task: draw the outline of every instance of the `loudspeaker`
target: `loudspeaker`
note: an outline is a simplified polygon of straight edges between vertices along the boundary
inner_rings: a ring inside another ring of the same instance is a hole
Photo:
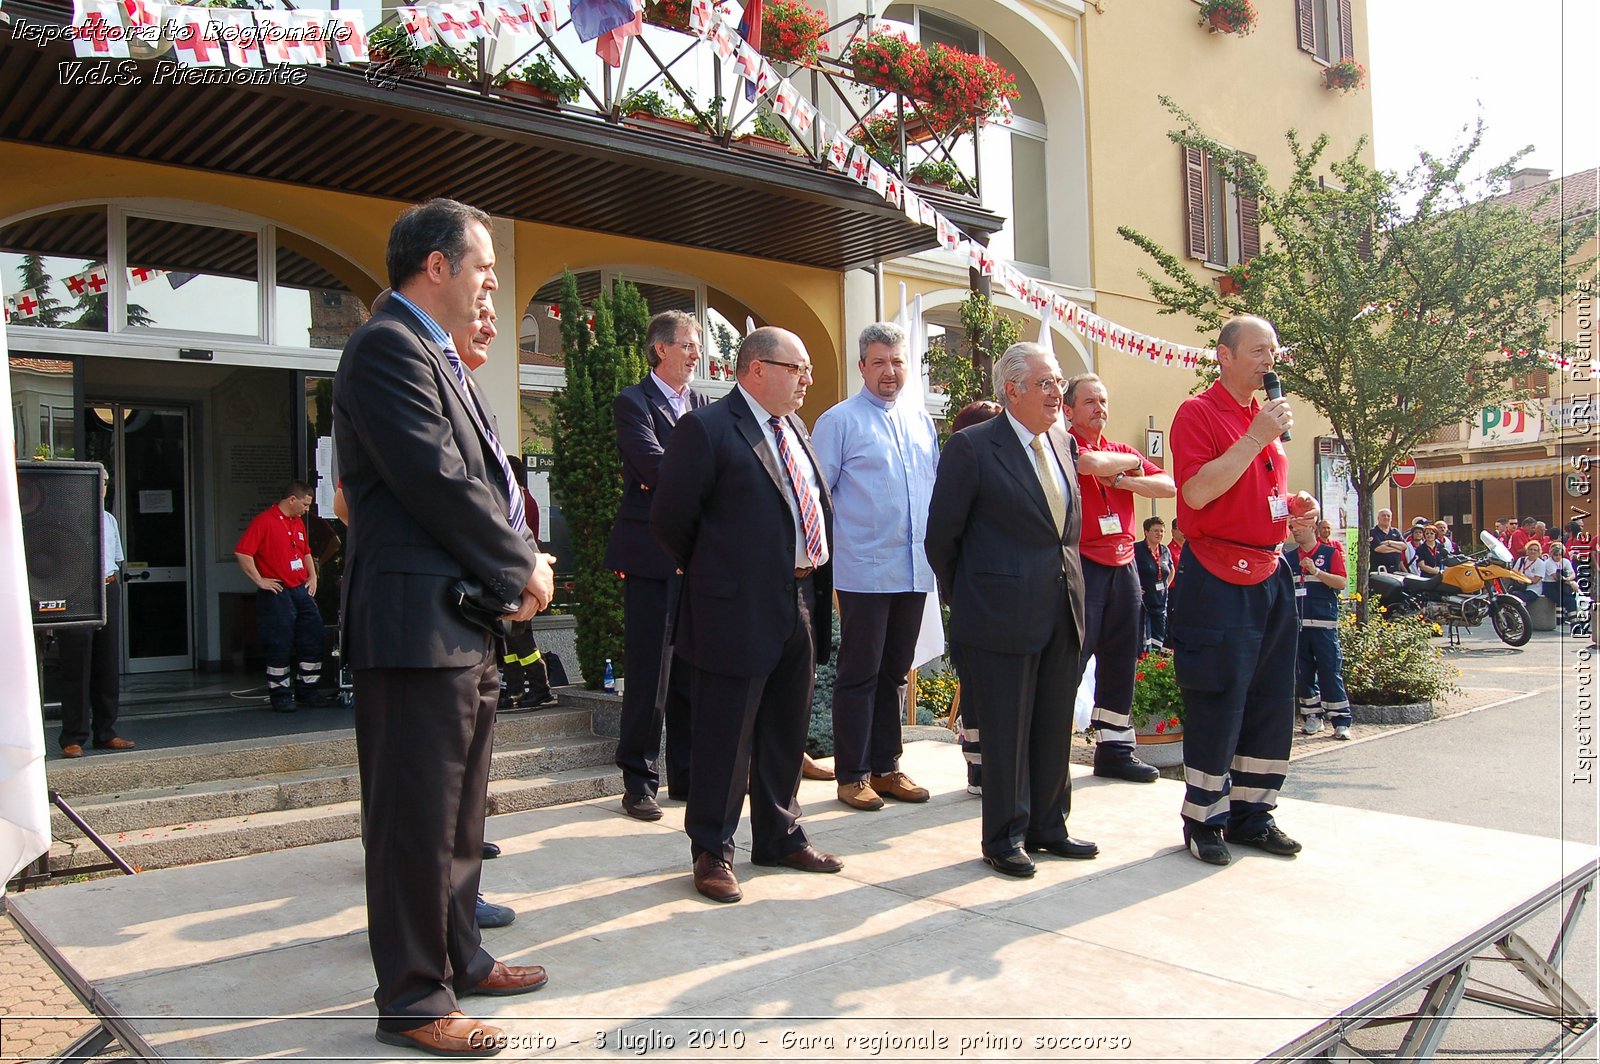
[[[33,624],[40,628],[98,627],[105,624],[105,589],[102,560],[102,466],[93,462],[27,461],[17,463],[20,508]]]

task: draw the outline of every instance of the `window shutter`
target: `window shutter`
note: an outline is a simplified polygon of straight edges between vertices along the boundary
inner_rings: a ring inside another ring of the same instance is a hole
[[[1260,253],[1260,230],[1258,216],[1258,199],[1254,196],[1249,195],[1241,188],[1237,190],[1238,218],[1240,236],[1239,259],[1241,263],[1247,263]],[[1245,158],[1254,163],[1255,156],[1246,154]]]
[[[1313,19],[1312,0],[1295,0],[1298,41],[1299,49],[1308,53],[1315,54],[1315,28]]]
[[[1357,250],[1358,258],[1363,262],[1370,262],[1373,255],[1373,232],[1372,227],[1368,226],[1361,235]]]
[[[1193,258],[1204,260],[1208,257],[1205,188],[1205,162],[1203,153],[1199,148],[1183,147],[1188,254]]]
[[[1353,58],[1355,54],[1353,43],[1353,17],[1351,0],[1338,0],[1339,36],[1341,54],[1337,58]]]

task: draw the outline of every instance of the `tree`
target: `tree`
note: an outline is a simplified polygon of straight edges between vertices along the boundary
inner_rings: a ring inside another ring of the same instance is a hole
[[[21,323],[50,328],[61,327],[64,305],[51,294],[52,280],[45,261],[40,255],[28,254],[23,256],[17,268],[19,279],[18,292],[32,290],[39,304],[37,311],[31,319],[18,319]]]
[[[1330,141],[1324,133],[1307,146],[1293,129],[1285,135],[1294,165],[1285,183],[1275,187],[1259,162],[1200,133],[1198,123],[1166,96],[1160,100],[1183,125],[1168,136],[1181,147],[1204,150],[1232,177],[1242,198],[1256,198],[1262,231],[1260,254],[1229,272],[1241,290],[1226,296],[1199,279],[1171,252],[1128,225],[1118,233],[1150,254],[1166,277],[1140,271],[1165,314],[1184,313],[1212,332],[1237,313],[1257,314],[1273,323],[1288,356],[1277,367],[1287,392],[1309,403],[1327,419],[1350,461],[1352,482],[1359,495],[1360,528],[1372,527],[1372,499],[1401,459],[1441,428],[1519,394],[1512,381],[1541,364],[1541,350],[1557,346],[1548,333],[1572,293],[1570,262],[1594,230],[1593,223],[1566,225],[1545,197],[1529,207],[1499,199],[1525,150],[1470,184],[1464,174],[1482,139],[1482,125],[1443,159],[1427,154],[1404,176],[1372,169],[1361,161],[1364,138],[1343,158],[1322,164]],[[1357,550],[1357,589],[1366,600],[1368,557]]]
[[[619,280],[614,295],[600,294],[594,303],[592,332],[578,293],[577,278],[569,272],[562,278],[561,323],[566,384],[553,398],[553,446],[552,491],[569,527],[575,587],[576,645],[579,666],[590,689],[601,686],[605,660],[610,657],[619,673],[624,673],[622,592],[619,577],[604,565],[604,553],[622,496],[621,463],[617,449],[612,402],[619,390],[642,379],[647,366],[642,351],[649,308],[634,286]]]
[[[951,346],[949,334],[929,347],[927,357],[930,379],[940,387],[948,399],[947,421],[970,402],[991,397],[993,362],[1016,342],[1020,331],[1017,324],[995,310],[991,301],[981,293],[974,291],[961,304],[959,314],[966,331],[960,347]]]

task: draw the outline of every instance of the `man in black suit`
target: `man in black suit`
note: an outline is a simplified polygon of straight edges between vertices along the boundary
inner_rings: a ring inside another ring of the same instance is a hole
[[[691,387],[701,352],[699,325],[690,314],[668,310],[652,316],[646,331],[646,352],[652,371],[641,383],[623,389],[613,402],[618,447],[623,463],[624,492],[603,564],[624,575],[626,685],[624,692],[616,763],[624,775],[623,811],[641,820],[658,820],[663,815],[656,800],[660,779],[657,764],[665,722],[668,795],[675,800],[688,798],[690,772],[690,714],[688,665],[672,663],[664,705],[657,705],[665,624],[669,609],[676,609],[679,579],[675,564],[650,532],[650,515],[662,455],[681,416],[706,404],[706,397]]]
[[[489,633],[465,620],[448,597],[455,581],[473,579],[520,620],[547,606],[554,586],[548,558],[536,550],[490,412],[472,389],[450,335],[468,329],[497,286],[488,216],[454,200],[436,199],[407,210],[392,228],[386,258],[393,295],[347,342],[334,386],[334,410],[343,490],[352,516],[343,591],[344,647],[354,678],[357,745],[366,815],[366,872],[370,943],[377,979],[378,1041],[445,1055],[499,1052],[504,1033],[461,1015],[456,997],[476,993],[506,995],[536,990],[547,981],[543,968],[505,966],[482,949],[474,912],[480,877],[486,788],[499,683]]]
[[[1078,550],[1081,521],[1077,447],[1059,419],[1064,384],[1055,357],[1037,344],[1023,343],[1011,346],[994,365],[994,385],[1007,414],[953,435],[943,450],[932,496],[924,546],[950,611],[950,638],[963,685],[963,716],[968,734],[983,741],[982,850],[985,862],[1004,874],[1026,878],[1036,871],[1025,850],[1069,858],[1092,858],[1099,852],[1094,843],[1069,838],[1065,818],[1070,809],[1069,753],[1074,696],[1080,681],[1079,653],[1084,623],[1084,584]]]
[[[735,902],[743,895],[732,870],[733,839],[747,787],[750,796],[753,862],[813,872],[838,872],[843,862],[812,847],[799,823],[798,789],[817,661],[826,661],[831,648],[831,504],[803,423],[795,416],[813,376],[809,356],[798,336],[770,326],[753,331],[739,347],[734,392],[680,421],[660,469],[650,526],[686,579],[676,646],[693,668],[692,774],[685,823],[690,838],[696,890],[717,902]]]

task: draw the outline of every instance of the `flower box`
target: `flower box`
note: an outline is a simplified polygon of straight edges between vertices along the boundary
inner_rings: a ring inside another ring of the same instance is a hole
[[[752,150],[764,153],[787,157],[795,153],[790,144],[777,139],[756,134],[748,134],[733,141],[735,145]]]
[[[644,6],[643,21],[652,25],[684,32],[689,31],[691,5],[689,0],[650,0]]]
[[[828,44],[820,38],[829,28],[825,12],[812,8],[801,0],[768,0],[762,10],[761,52],[771,61],[804,64],[814,63],[820,54],[828,52]]]
[[[1354,59],[1348,57],[1324,68],[1322,72],[1324,87],[1329,90],[1344,93],[1360,90],[1365,87],[1367,75],[1366,67]]]
[[[521,80],[509,80],[499,87],[503,94],[517,96],[529,99],[541,105],[554,109],[559,107],[561,102],[557,94]]]
[[[1210,32],[1245,36],[1254,31],[1258,15],[1250,0],[1206,0],[1201,6],[1201,23],[1209,26]]]

